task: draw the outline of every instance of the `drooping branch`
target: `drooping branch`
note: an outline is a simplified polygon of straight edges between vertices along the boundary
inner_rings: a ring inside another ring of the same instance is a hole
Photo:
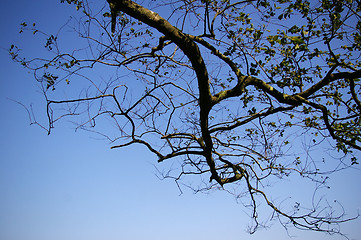
[[[123,12],[135,18],[156,29],[167,37],[179,47],[189,59],[196,74],[197,78],[199,93],[200,118],[202,135],[205,145],[205,156],[212,173],[211,180],[214,179],[221,184],[221,180],[216,171],[215,164],[211,153],[213,146],[208,127],[208,114],[212,107],[211,100],[212,99],[210,91],[208,72],[200,51],[196,43],[188,36],[172,25],[158,14],[152,11],[147,9],[140,5],[129,0],[120,0],[112,2],[114,10]]]
[[[331,125],[329,121],[329,112],[327,108],[325,106],[311,102],[305,99],[303,99],[304,102],[313,107],[317,109],[322,111],[323,120],[326,126],[326,127],[330,134],[332,138],[338,141],[346,144],[357,150],[361,150],[361,146],[357,145],[355,141],[349,140],[344,139],[336,135],[335,132],[334,128]]]

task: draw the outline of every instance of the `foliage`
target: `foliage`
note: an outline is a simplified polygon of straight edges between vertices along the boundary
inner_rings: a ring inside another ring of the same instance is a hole
[[[298,206],[288,211],[277,205],[266,191],[269,183],[281,178],[296,176],[316,182],[318,189],[325,184],[329,173],[358,163],[356,154],[361,148],[360,56],[361,50],[361,5],[358,1],[322,0],[317,1],[295,0],[278,0],[238,1],[224,0],[210,1],[188,0],[146,1],[139,5],[129,0],[108,0],[108,4],[98,7],[88,1],[66,1],[76,6],[82,16],[71,29],[76,35],[80,44],[69,49],[61,47],[62,32],[52,35],[23,23],[21,32],[28,30],[45,36],[45,47],[51,55],[47,58],[23,59],[19,47],[11,46],[10,53],[14,59],[32,71],[42,86],[46,99],[50,133],[56,121],[68,117],[79,120],[77,128],[97,132],[112,141],[114,149],[140,143],[155,154],[160,162],[178,159],[179,167],[162,175],[167,178],[173,178],[178,182],[191,175],[209,176],[209,183],[204,181],[196,190],[219,188],[230,190],[227,186],[239,186],[240,196],[247,192],[254,222],[251,233],[260,225],[258,207],[264,201],[285,226],[292,225],[298,228],[330,232],[340,232],[334,225],[348,220],[342,214],[335,216],[332,209],[316,206],[309,208]],[[329,159],[318,159],[313,150],[325,151],[329,147],[335,150],[340,161],[334,169],[328,169]],[[106,119],[111,120],[116,131],[96,128],[96,123]],[[64,87],[66,82],[67,98],[58,89]],[[103,81],[96,74],[103,75]]]

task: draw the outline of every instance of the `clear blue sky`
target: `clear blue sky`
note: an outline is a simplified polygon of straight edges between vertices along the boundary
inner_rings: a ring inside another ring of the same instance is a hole
[[[242,239],[255,240],[272,239],[285,240],[290,239],[285,230],[276,223],[269,230],[262,230],[251,235],[245,232],[250,220],[242,206],[236,202],[234,198],[225,192],[213,192],[209,194],[194,194],[186,190],[182,196],[173,181],[161,181],[156,177],[154,166],[156,158],[141,147],[131,147],[119,150],[110,150],[110,146],[107,142],[96,139],[93,135],[82,132],[75,132],[69,124],[58,125],[50,136],[36,126],[30,126],[26,111],[19,105],[8,99],[9,98],[28,104],[33,103],[35,111],[39,113],[39,120],[44,120],[45,105],[41,93],[37,92],[36,83],[27,70],[12,62],[6,50],[12,43],[19,43],[33,55],[36,50],[33,39],[18,34],[20,23],[25,21],[30,23],[35,22],[44,28],[56,28],[66,21],[67,17],[74,13],[73,8],[56,0],[15,1],[11,0],[3,0],[0,10],[0,84],[0,137],[0,240],[117,240],[124,239],[175,240],[194,239],[205,240],[222,239],[231,240]],[[330,202],[338,198],[350,214],[355,214],[361,207],[361,173],[360,168],[345,171],[334,175],[331,179]],[[341,236],[331,236],[320,233],[298,231],[291,229],[290,233],[294,240],[306,239],[311,240],[342,240]],[[361,219],[341,226],[351,239],[361,240]],[[278,187],[275,191],[286,196],[290,191]],[[302,185],[297,184],[297,188],[302,189]]]

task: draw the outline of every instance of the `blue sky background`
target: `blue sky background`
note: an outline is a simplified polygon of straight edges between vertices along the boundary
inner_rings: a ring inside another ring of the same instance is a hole
[[[234,198],[225,192],[212,192],[208,194],[194,194],[186,189],[181,196],[175,183],[171,181],[160,181],[155,174],[156,158],[143,148],[135,146],[122,149],[110,150],[110,146],[107,142],[97,139],[94,135],[83,132],[75,132],[73,126],[64,122],[56,127],[50,136],[37,126],[30,126],[27,114],[23,107],[9,99],[14,99],[28,105],[32,103],[40,121],[44,119],[45,103],[31,74],[18,64],[12,62],[6,50],[14,43],[18,43],[30,54],[36,54],[37,49],[33,38],[18,33],[21,22],[35,22],[43,28],[51,30],[60,27],[71,14],[76,14],[73,7],[64,4],[60,4],[60,0],[48,1],[44,0],[24,1],[3,0],[0,10],[0,107],[1,111],[0,116],[0,240],[94,240],[147,239],[152,240],[209,239],[225,239],[229,240],[244,239],[252,240],[271,239],[285,240],[289,238],[286,231],[276,223],[269,229],[259,231],[250,236],[246,231],[250,220],[243,208]],[[357,168],[344,171],[333,175],[330,182],[331,189],[328,196],[331,201],[338,198],[352,217],[361,207],[361,169]],[[341,236],[331,236],[319,233],[290,230],[294,240],[306,239],[311,240],[321,239],[342,240]],[[341,226],[345,233],[349,234],[350,239],[361,240],[361,219]],[[288,182],[273,189],[281,196],[288,196],[289,192],[298,190],[303,191],[300,183]],[[284,191],[282,186],[292,187]]]

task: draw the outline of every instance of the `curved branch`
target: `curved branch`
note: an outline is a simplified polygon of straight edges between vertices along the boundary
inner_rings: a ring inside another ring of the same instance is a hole
[[[321,110],[324,122],[326,126],[326,127],[330,134],[332,138],[338,141],[346,144],[353,148],[357,149],[361,151],[361,146],[358,145],[354,142],[344,139],[340,137],[335,134],[335,130],[332,127],[329,121],[329,117],[327,108],[325,106],[311,102],[305,99],[303,99],[303,102],[319,110]]]
[[[353,79],[349,79],[350,85],[350,89],[352,97],[354,100],[361,115],[361,101],[359,100],[357,95],[355,91],[355,83]]]

